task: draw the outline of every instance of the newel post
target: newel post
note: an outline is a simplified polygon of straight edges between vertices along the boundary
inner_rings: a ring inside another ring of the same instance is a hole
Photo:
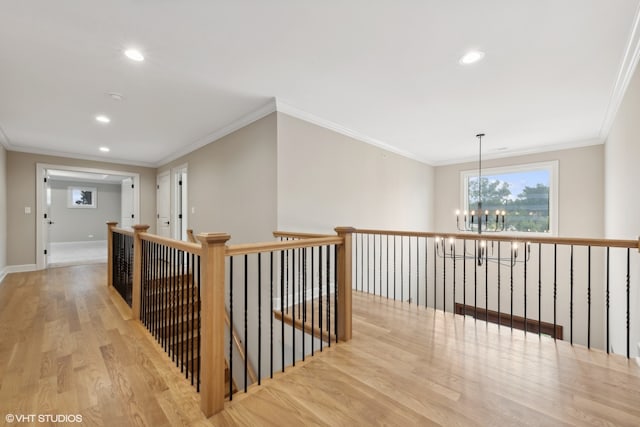
[[[141,304],[142,269],[142,240],[140,234],[147,231],[150,226],[148,225],[137,224],[132,226],[134,233],[133,239],[134,247],[134,264],[132,290],[132,313],[133,319],[138,320],[140,319]]]
[[[224,409],[225,393],[224,386],[225,380],[224,376],[225,368],[224,362],[225,296],[225,264],[226,242],[230,239],[230,235],[223,233],[201,233],[196,236],[202,245],[200,294],[201,302],[201,361],[200,365],[201,385],[200,389],[201,403],[201,410],[207,418]]]
[[[107,262],[107,286],[112,288],[113,284],[113,229],[117,226],[118,222],[114,221],[106,222],[108,228],[107,237],[107,244],[108,248],[107,249],[108,253]]]
[[[338,336],[341,341],[349,341],[352,337],[352,235],[356,230],[352,227],[338,227],[334,229],[343,240],[343,244],[337,247],[337,272],[338,282],[337,286],[338,306]]]

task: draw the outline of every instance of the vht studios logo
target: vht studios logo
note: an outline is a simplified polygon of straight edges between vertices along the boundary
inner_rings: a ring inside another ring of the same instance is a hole
[[[36,422],[41,423],[82,423],[82,414],[7,414],[4,419],[8,423],[32,423]]]

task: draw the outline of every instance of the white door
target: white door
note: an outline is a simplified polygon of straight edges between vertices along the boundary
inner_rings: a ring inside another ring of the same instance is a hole
[[[128,178],[122,179],[121,190],[121,212],[120,227],[127,228],[131,227],[138,221],[134,217],[134,187],[133,178]]]
[[[164,237],[171,237],[171,231],[170,214],[171,210],[170,195],[170,176],[169,171],[157,176],[157,224],[156,226],[157,234]]]

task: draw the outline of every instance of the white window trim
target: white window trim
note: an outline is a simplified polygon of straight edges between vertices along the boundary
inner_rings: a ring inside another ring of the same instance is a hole
[[[553,161],[532,163],[488,168],[483,168],[482,172],[482,176],[497,175],[510,173],[514,173],[545,169],[550,172],[549,193],[549,209],[550,229],[548,233],[534,232],[506,232],[503,234],[518,236],[559,236],[558,209],[559,205],[558,188],[559,188],[558,177],[559,162],[555,160]],[[460,205],[465,210],[470,211],[468,204],[468,188],[467,184],[468,178],[478,177],[478,169],[473,170],[460,171],[460,193],[461,201]]]

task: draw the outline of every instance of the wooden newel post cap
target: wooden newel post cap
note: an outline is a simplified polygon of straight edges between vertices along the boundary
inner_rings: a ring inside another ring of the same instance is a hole
[[[356,229],[353,227],[337,227],[334,229],[337,234],[351,234],[356,232]]]
[[[204,245],[221,244],[225,244],[231,237],[228,233],[200,233],[195,237]]]
[[[112,228],[118,225],[118,222],[116,221],[107,221],[106,223],[110,229],[111,228]]]
[[[136,224],[132,226],[132,229],[137,233],[142,232],[146,232],[150,227],[150,225],[142,224]]]

